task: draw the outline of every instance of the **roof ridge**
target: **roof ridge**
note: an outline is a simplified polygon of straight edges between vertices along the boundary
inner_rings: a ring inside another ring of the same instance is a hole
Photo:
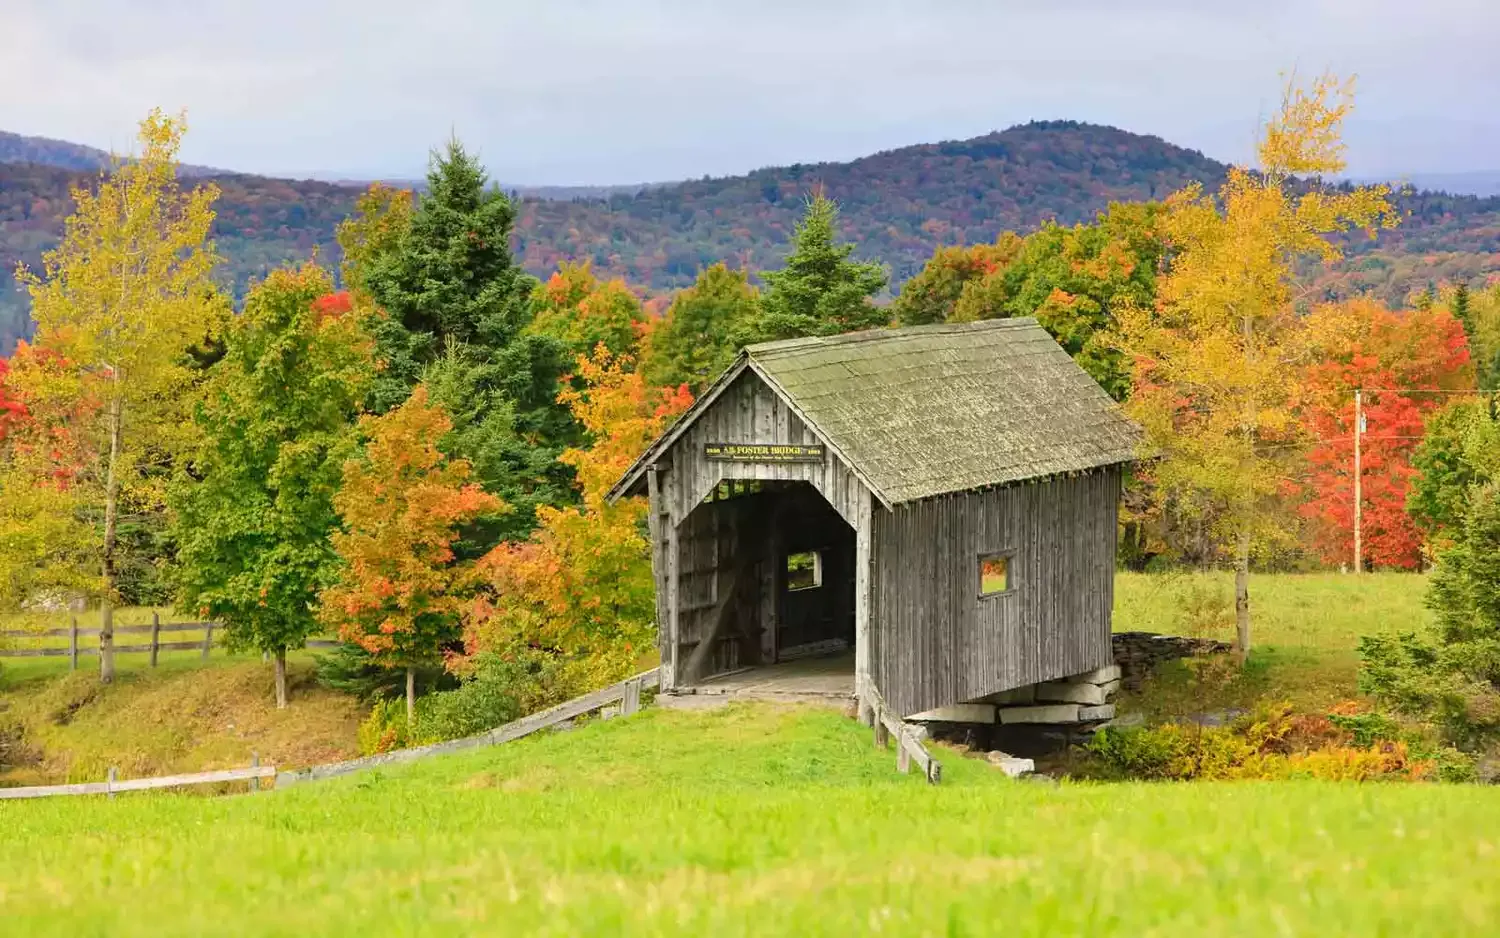
[[[914,336],[1025,328],[1039,325],[1034,316],[995,319],[958,323],[940,323],[892,328],[877,328],[829,336],[802,337],[757,343],[746,346],[744,351],[752,357],[762,353],[807,348],[835,346],[875,341],[886,341]]]

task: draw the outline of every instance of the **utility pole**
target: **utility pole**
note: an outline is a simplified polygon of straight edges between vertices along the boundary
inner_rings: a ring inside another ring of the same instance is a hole
[[[1364,419],[1362,403],[1362,391],[1357,389],[1354,393],[1355,414],[1354,427],[1354,467],[1353,476],[1354,498],[1353,514],[1354,532],[1354,572],[1358,574],[1362,573],[1362,460],[1361,438],[1364,430]]]

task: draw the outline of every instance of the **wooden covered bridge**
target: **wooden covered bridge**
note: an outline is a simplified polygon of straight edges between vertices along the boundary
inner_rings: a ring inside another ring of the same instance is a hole
[[[624,475],[610,497],[649,495],[662,656],[661,687],[669,694],[724,680],[723,675],[819,674],[867,702],[877,692],[890,710],[906,716],[1100,668],[1110,663],[1110,631],[1117,511],[1122,469],[1135,455],[1139,433],[1104,392],[1032,318],[875,331],[752,345]]]

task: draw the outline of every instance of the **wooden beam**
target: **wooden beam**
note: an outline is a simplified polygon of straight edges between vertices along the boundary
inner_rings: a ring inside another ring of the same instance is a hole
[[[103,794],[111,796],[117,792],[138,791],[223,782],[274,778],[277,774],[275,767],[255,765],[251,767],[137,779],[115,780],[115,768],[110,766],[108,779],[104,782],[8,788],[0,788],[0,799],[24,799],[57,796]]]
[[[577,717],[614,702],[627,700],[630,695],[638,695],[642,689],[658,686],[661,670],[653,669],[613,685],[477,735],[299,770],[282,772],[276,775],[278,788],[304,781],[323,779],[347,774],[369,768],[404,763],[435,755],[506,743]]]
[[[859,702],[861,719],[865,720],[868,707],[866,689],[872,686],[873,631],[872,626],[873,557],[872,552],[873,536],[872,498],[868,495],[862,495],[859,500],[855,531],[855,690]]]

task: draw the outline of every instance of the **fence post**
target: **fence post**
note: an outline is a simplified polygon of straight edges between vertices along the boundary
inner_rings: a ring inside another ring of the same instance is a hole
[[[250,792],[256,792],[260,791],[261,785],[260,777],[256,776],[250,780]],[[257,751],[252,753],[252,768],[260,768],[260,759]]]
[[[210,622],[205,633],[201,653],[201,658],[206,659],[209,657],[214,627],[214,623]]]
[[[152,616],[152,625],[150,641],[150,655],[149,664],[153,669],[157,666],[159,647],[159,634],[160,626],[159,613],[153,611]]]
[[[109,766],[107,776],[107,799],[114,799],[113,786],[116,780],[117,774],[116,766]]]
[[[620,711],[622,715],[631,715],[639,711],[641,686],[639,680],[633,680],[625,685]]]
[[[69,647],[70,659],[70,670],[76,671],[78,666],[78,629],[77,616],[75,615],[70,617],[70,628],[69,633],[70,643]]]

